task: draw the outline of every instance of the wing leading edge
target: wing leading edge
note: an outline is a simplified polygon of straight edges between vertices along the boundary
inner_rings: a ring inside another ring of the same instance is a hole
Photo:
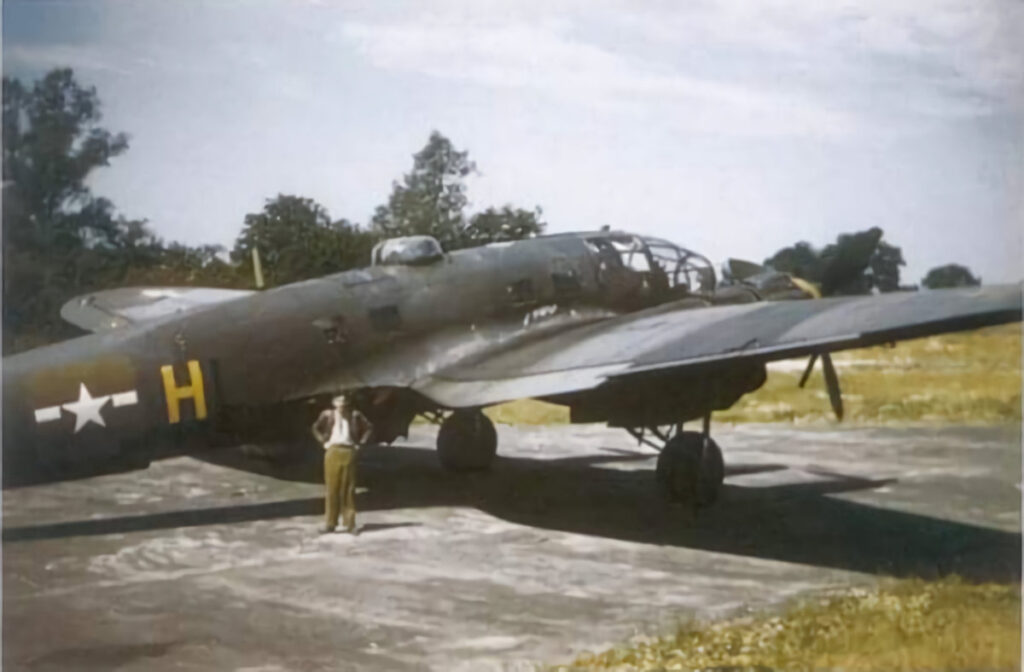
[[[482,406],[526,397],[548,396],[591,389],[613,380],[694,370],[703,367],[717,368],[738,362],[768,361],[868,346],[1022,320],[1020,285],[996,286],[797,301],[764,302],[670,311],[653,309],[570,330],[490,356],[478,356],[442,370],[416,382],[413,387],[440,404],[452,407]]]

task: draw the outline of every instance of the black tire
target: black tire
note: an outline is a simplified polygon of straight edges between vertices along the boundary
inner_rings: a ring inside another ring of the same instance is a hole
[[[703,435],[698,432],[683,432],[668,441],[658,458],[656,470],[656,474],[659,485],[671,500],[689,503],[699,506],[708,506],[714,503],[718,498],[724,478],[724,462],[721,450],[715,442],[709,438],[705,449],[703,445]]]
[[[475,410],[457,410],[444,420],[437,435],[437,449],[440,462],[445,469],[458,472],[481,471],[490,467],[496,454],[497,436],[493,423],[482,412]]]

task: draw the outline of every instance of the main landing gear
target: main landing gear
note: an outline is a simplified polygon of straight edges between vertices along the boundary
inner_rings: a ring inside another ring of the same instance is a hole
[[[682,431],[682,422],[666,427],[650,427],[651,437],[644,434],[648,430],[628,429],[641,442],[660,450],[655,471],[657,482],[669,499],[687,504],[695,508],[710,506],[718,499],[724,478],[724,462],[722,452],[710,435],[710,414],[705,416],[702,432]],[[442,466],[448,470],[458,472],[484,471],[490,467],[496,454],[497,436],[493,423],[479,410],[462,409],[454,411],[442,420],[439,412],[424,415],[441,424],[437,437],[437,453]]]
[[[669,499],[688,504],[696,508],[709,506],[718,499],[724,477],[724,462],[721,450],[709,434],[710,426],[710,415],[704,417],[703,432],[683,431],[681,423],[669,428],[652,428],[653,435],[663,441],[656,468],[656,478],[659,485]],[[628,430],[641,441],[656,448],[660,448],[638,430]]]
[[[437,437],[437,448],[439,460],[445,469],[458,472],[481,471],[489,468],[496,454],[497,436],[493,423],[481,411],[465,409],[455,411],[442,421]]]

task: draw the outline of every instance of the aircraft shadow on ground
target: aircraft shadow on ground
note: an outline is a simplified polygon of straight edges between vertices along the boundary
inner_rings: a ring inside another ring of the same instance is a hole
[[[181,643],[175,641],[156,643],[108,644],[90,647],[79,647],[56,650],[28,662],[26,667],[34,672],[43,672],[72,669],[83,670],[113,670],[129,664],[158,659],[167,654],[169,650]],[[4,663],[14,669],[14,661],[8,662],[5,655]]]
[[[652,455],[619,451],[560,459],[499,458],[490,473],[452,474],[441,469],[432,450],[396,446],[367,449],[360,457],[358,484],[368,489],[356,497],[359,511],[445,506],[470,506],[507,521],[534,527],[650,544],[674,546],[891,576],[933,578],[954,573],[974,581],[1017,581],[1021,580],[1021,535],[827,496],[880,487],[890,482],[833,474],[817,482],[758,487],[725,484],[720,501],[694,518],[687,509],[667,502],[658,492],[650,468],[608,469],[603,464],[651,461]],[[323,513],[321,497],[6,529],[3,537],[6,542],[262,520]],[[205,461],[290,480],[321,482],[321,455],[283,465],[252,459],[232,450],[204,456]],[[785,469],[784,465],[729,465],[727,476]]]
[[[202,508],[168,512],[8,528],[3,531],[3,542],[8,543],[14,542],[151,531],[165,529],[174,529],[212,525],[242,523],[309,515],[323,515],[323,499],[319,497],[307,498],[252,504]],[[419,523],[369,523],[360,527],[360,535],[396,528],[419,526]]]

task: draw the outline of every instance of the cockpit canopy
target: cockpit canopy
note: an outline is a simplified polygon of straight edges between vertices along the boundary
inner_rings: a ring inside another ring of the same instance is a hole
[[[375,266],[390,265],[429,265],[443,258],[444,252],[438,241],[433,236],[419,235],[387,239],[374,246],[371,255],[371,265]]]
[[[644,237],[648,252],[656,265],[666,273],[671,288],[684,286],[694,293],[712,293],[716,287],[716,277],[713,265],[706,257],[665,240],[651,237]]]
[[[677,293],[709,294],[715,290],[716,278],[712,264],[703,256],[661,239],[614,232],[588,238],[587,242],[597,254],[603,268],[612,271],[617,268],[631,270],[650,280],[653,284]]]

